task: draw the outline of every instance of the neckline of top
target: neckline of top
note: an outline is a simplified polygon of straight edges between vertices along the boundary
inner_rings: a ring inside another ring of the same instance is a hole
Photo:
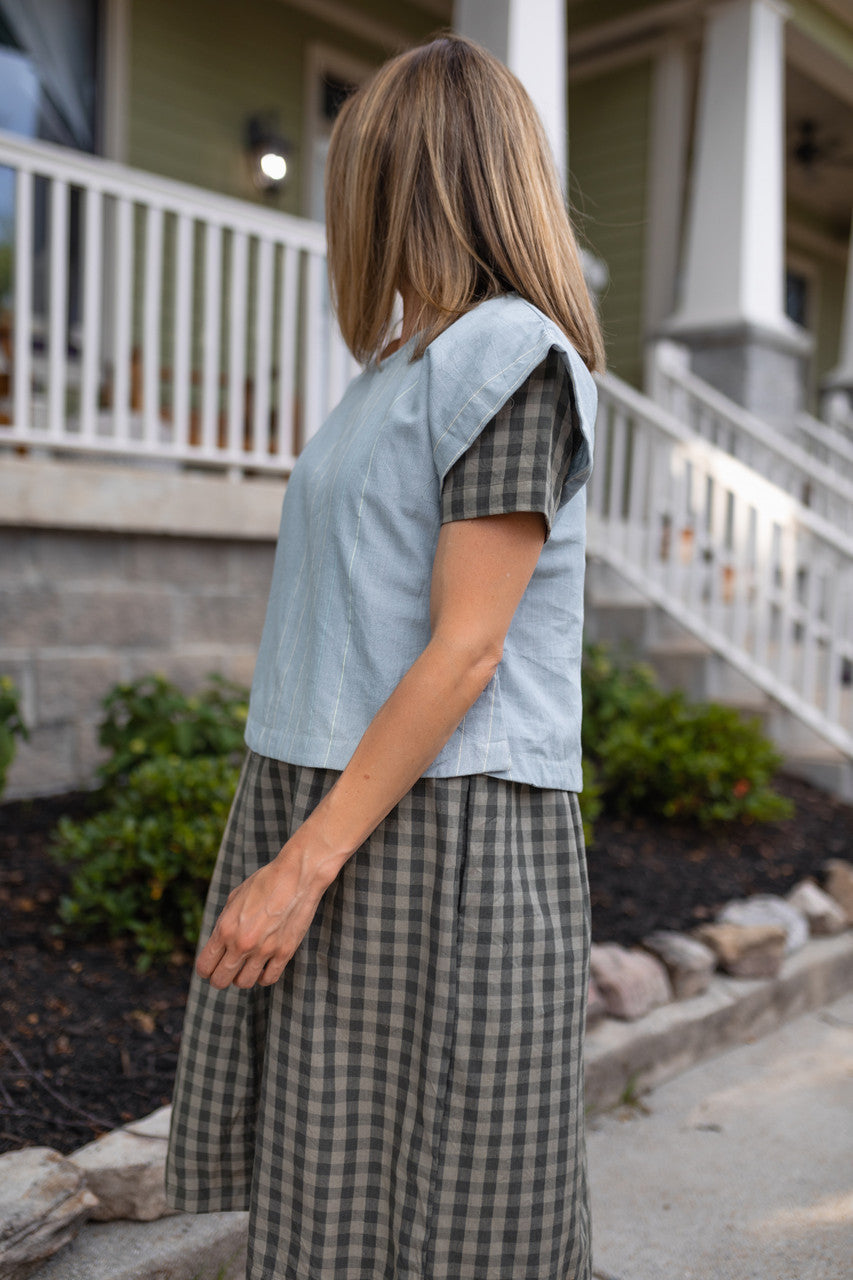
[[[370,366],[374,369],[380,370],[387,366],[389,362],[394,360],[403,353],[411,349],[416,341],[418,335],[414,334],[411,338],[387,355],[374,357]]]

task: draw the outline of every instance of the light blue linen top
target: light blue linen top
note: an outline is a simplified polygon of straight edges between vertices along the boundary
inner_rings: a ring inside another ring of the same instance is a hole
[[[374,715],[430,640],[430,578],[440,527],[440,496],[443,477],[512,394],[553,348],[562,355],[572,380],[579,439],[554,523],[509,629],[498,671],[424,775],[438,777],[484,773],[541,787],[582,790],[580,678],[585,550],[585,483],[591,471],[597,390],[589,371],[562,331],[535,307],[513,294],[484,302],[450,326],[412,363],[414,340],[360,374],[299,457],[286,490],[267,613],[251,693],[245,742],[255,752],[295,764],[344,769]]]

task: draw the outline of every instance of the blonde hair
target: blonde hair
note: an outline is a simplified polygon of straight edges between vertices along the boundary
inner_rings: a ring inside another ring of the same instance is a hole
[[[538,307],[562,329],[591,370],[604,368],[604,350],[599,322],[584,279],[579,254],[551,154],[539,117],[520,81],[489,52],[461,36],[444,35],[391,59],[344,104],[333,130],[326,169],[326,210],[330,282],[341,331],[351,351],[361,362],[376,358],[390,339],[397,291],[406,290],[419,304],[415,359],[435,337],[480,301],[513,291]]]

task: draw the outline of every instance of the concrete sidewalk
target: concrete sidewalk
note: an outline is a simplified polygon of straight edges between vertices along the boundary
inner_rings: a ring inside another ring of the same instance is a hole
[[[759,1040],[732,1048],[693,1067],[644,1095],[636,1104],[591,1116],[587,1125],[593,1220],[594,1274],[598,1280],[853,1280],[853,993],[789,1022]]]

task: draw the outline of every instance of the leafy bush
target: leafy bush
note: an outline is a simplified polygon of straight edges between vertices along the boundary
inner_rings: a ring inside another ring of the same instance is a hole
[[[196,946],[206,892],[237,780],[247,709],[247,690],[216,675],[209,676],[206,688],[190,697],[159,674],[114,687],[103,701],[105,713],[98,740],[111,753],[101,768],[103,809],[85,822],[59,821],[51,851],[57,861],[72,868],[71,891],[60,903],[60,919],[75,932],[133,938],[140,951],[140,967],[184,944]]]
[[[187,760],[173,754],[144,762],[129,773],[124,786],[116,790],[111,806],[83,822],[60,819],[51,851],[55,860],[72,868],[71,891],[60,903],[60,919],[84,935],[105,933],[111,937],[132,936],[141,951],[140,968],[147,968],[154,957],[170,952],[183,942],[194,948],[198,936],[207,887],[237,781],[239,767],[227,757],[205,756]]]
[[[583,750],[594,766],[604,809],[618,813],[642,813],[676,819],[694,819],[704,823],[738,820],[774,821],[790,816],[792,804],[775,792],[769,782],[783,759],[763,733],[758,719],[744,719],[734,710],[715,703],[689,704],[681,692],[665,693],[658,686],[650,668],[637,662],[621,666],[603,646],[590,646],[585,653],[583,673],[584,707]]]
[[[596,768],[589,756],[584,755],[582,760],[583,778],[583,789],[579,798],[585,844],[588,848],[592,844],[594,824],[602,810],[601,789]]]
[[[5,788],[6,774],[14,758],[16,749],[16,738],[29,736],[21,716],[18,690],[9,676],[1,676],[0,681],[0,796]]]
[[[104,700],[105,717],[100,727],[99,742],[112,753],[98,771],[107,786],[112,786],[143,761],[171,755],[187,758],[202,756],[223,756],[242,750],[247,710],[247,690],[213,673],[208,678],[208,687],[189,697],[161,675],[146,676],[132,683],[117,685]]]

